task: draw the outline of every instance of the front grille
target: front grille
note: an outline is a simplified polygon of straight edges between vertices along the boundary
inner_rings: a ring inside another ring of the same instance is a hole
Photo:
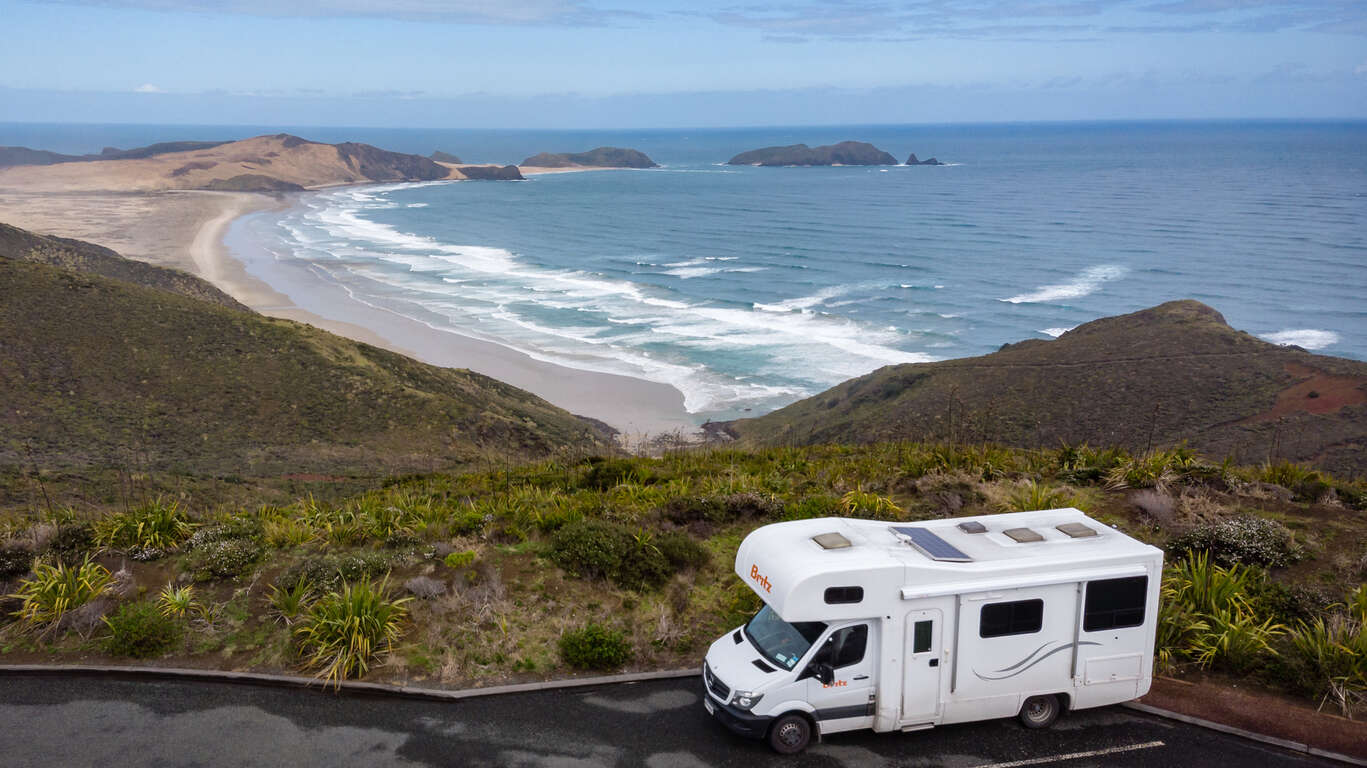
[[[731,689],[713,674],[709,665],[704,664],[704,680],[707,687],[711,693],[724,703],[728,701]]]

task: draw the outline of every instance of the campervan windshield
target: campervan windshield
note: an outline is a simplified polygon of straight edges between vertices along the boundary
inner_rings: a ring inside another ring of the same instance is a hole
[[[776,662],[784,668],[791,670],[821,635],[827,625],[822,622],[785,622],[766,604],[745,627],[745,634],[766,659]]]

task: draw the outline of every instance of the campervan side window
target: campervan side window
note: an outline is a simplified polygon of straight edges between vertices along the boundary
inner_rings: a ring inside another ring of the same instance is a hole
[[[1007,602],[984,605],[981,610],[979,632],[981,638],[988,638],[1011,635],[1028,634],[1040,631],[1042,626],[1043,606],[1043,599]]]
[[[1087,584],[1083,628],[1088,632],[1139,626],[1144,622],[1147,592],[1147,576],[1092,581]]]
[[[856,586],[848,586],[846,587],[831,587],[826,589],[824,593],[824,601],[828,604],[854,604],[862,602],[864,591],[862,587]]]
[[[868,625],[861,624],[843,628],[832,633],[828,638],[823,647],[814,658],[815,662],[827,663],[836,669],[858,663],[863,660],[867,646],[868,632]]]

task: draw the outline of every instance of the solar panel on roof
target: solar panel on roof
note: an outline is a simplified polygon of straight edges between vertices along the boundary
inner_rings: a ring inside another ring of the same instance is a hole
[[[893,526],[892,531],[908,538],[911,544],[927,556],[934,560],[950,562],[971,562],[971,558],[941,538],[935,533],[927,529],[907,526]]]

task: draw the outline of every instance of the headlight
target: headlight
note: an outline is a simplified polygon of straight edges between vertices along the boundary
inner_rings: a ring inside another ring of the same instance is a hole
[[[763,696],[762,694],[746,691],[737,691],[733,699],[732,704],[738,708],[746,711],[750,710],[759,703]]]

